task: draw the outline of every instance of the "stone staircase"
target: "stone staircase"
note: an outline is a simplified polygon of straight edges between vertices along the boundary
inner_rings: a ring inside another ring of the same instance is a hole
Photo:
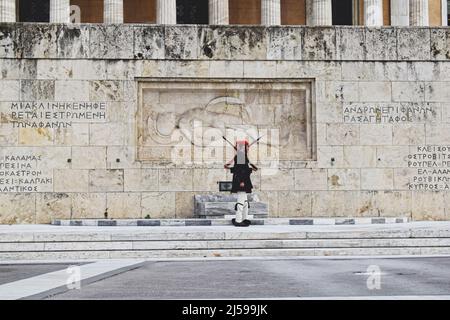
[[[188,227],[178,228],[164,227],[156,228],[122,227],[109,228],[93,227],[89,228],[46,226],[45,230],[22,232],[0,232],[0,261],[25,260],[79,260],[133,258],[176,258],[229,257],[336,256],[393,255],[450,255],[450,228],[438,229],[408,227],[410,223],[405,224],[378,226],[258,226],[244,229],[229,227]]]

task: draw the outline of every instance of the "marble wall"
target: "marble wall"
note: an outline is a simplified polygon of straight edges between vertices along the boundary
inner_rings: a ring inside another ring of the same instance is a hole
[[[242,124],[263,126],[271,109],[274,127],[285,130],[290,126],[298,133],[286,152],[280,152],[276,173],[264,174],[261,170],[253,179],[256,190],[268,205],[271,217],[336,216],[406,216],[416,220],[450,218],[450,183],[450,31],[444,28],[282,27],[241,27],[112,25],[0,24],[0,223],[47,223],[54,218],[100,218],[105,216],[118,218],[163,217],[172,218],[193,217],[193,195],[217,192],[217,181],[231,179],[220,163],[204,164],[173,163],[167,149],[160,151],[149,142],[149,115],[162,107],[174,108],[174,114],[204,108],[210,101],[222,96],[223,87],[235,85],[235,97],[250,94],[249,84],[263,85],[269,103],[251,105],[252,120]],[[166,110],[156,123],[160,134],[169,132],[180,123]],[[180,94],[174,83],[192,85],[194,94]],[[212,108],[222,114],[229,103],[219,104]],[[275,90],[278,86],[291,86],[281,94]],[[170,107],[161,102],[161,92],[170,102]],[[276,120],[276,114],[286,114],[289,118]],[[158,103],[153,103],[152,94],[158,94]],[[187,108],[189,97],[193,98],[191,107]]]

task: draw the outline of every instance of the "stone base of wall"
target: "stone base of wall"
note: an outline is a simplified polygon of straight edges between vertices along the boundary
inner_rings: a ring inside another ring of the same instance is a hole
[[[217,218],[215,219],[112,219],[106,220],[102,219],[60,220],[53,220],[50,224],[57,226],[97,226],[110,227],[119,226],[165,227],[170,226],[174,227],[183,226],[232,226],[231,218],[223,219]],[[290,218],[251,219],[252,225],[358,225],[407,223],[409,219],[403,217],[391,218],[385,218],[377,217],[375,218],[322,218],[288,219]]]

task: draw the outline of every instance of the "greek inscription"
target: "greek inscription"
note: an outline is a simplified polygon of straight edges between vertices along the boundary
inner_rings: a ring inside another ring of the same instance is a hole
[[[44,188],[52,185],[53,181],[51,173],[40,169],[40,163],[44,159],[39,155],[26,154],[28,155],[6,155],[0,156],[0,193],[13,193],[18,192],[22,193],[37,192],[41,192],[43,187]]]
[[[380,105],[374,106],[362,104],[350,104],[348,105],[344,105],[343,110],[343,119],[345,123],[347,123],[378,124],[376,123],[387,124],[419,122],[435,119],[437,114],[436,111],[433,107],[426,104],[412,104],[390,105]]]
[[[410,190],[450,190],[450,146],[418,146],[415,153],[408,155],[408,167],[414,169],[408,185]]]
[[[12,102],[7,112],[2,114],[1,118],[5,119],[13,123],[13,127],[18,128],[64,128],[71,127],[73,123],[86,122],[105,122],[107,119],[106,109],[106,102]]]

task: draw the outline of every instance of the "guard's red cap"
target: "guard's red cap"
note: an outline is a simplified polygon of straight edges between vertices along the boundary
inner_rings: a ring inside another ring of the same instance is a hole
[[[249,142],[246,140],[239,140],[241,141],[236,141],[236,145],[241,144],[249,145]]]

